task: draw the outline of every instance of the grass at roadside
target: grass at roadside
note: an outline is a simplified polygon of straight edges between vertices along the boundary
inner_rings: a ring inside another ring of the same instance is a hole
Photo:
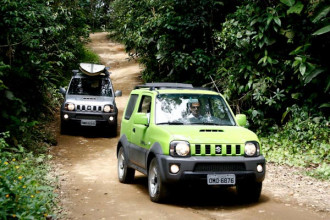
[[[17,148],[13,148],[8,145],[6,141],[9,137],[9,132],[6,133],[0,133],[0,219],[43,219],[52,216],[52,211],[54,204],[55,194],[52,185],[53,179],[52,181],[48,175],[49,169],[45,162],[48,158],[42,154],[35,156],[32,152],[28,153],[21,147]]]
[[[292,119],[280,128],[274,128],[272,133],[260,137],[263,148],[263,152],[266,157],[267,161],[294,166],[302,167],[306,168],[306,174],[319,179],[330,180],[330,157],[329,153],[330,149],[330,136],[329,121],[324,117],[313,117],[303,110],[298,108],[292,110]]]

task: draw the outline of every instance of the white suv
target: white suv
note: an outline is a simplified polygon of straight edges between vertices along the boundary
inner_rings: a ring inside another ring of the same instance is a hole
[[[64,101],[61,107],[61,133],[67,133],[72,126],[87,127],[103,127],[110,130],[112,136],[117,136],[117,120],[118,110],[115,101],[115,97],[121,96],[122,92],[119,90],[115,92],[110,78],[110,74],[105,66],[93,64],[80,64],[80,70],[73,70],[73,75],[69,84],[68,89],[60,88],[60,93],[62,93],[64,97]]]

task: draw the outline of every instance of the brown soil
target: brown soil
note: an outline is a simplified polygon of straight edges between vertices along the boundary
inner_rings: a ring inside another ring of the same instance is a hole
[[[330,219],[329,200],[330,202],[329,181],[321,181],[301,175],[301,170],[267,163],[267,173],[260,201],[255,204],[242,204],[238,201],[234,190],[207,189],[188,189],[172,198],[168,204],[157,204],[150,201],[148,194],[146,177],[139,173],[136,173],[134,184],[120,184],[117,177],[117,168],[116,147],[119,136],[112,138],[106,138],[93,131],[83,131],[75,135],[60,135],[58,122],[56,126],[58,145],[52,149],[54,174],[59,179],[58,190],[60,207],[58,213],[58,218],[63,219],[173,219],[177,218],[184,219],[311,219]],[[108,40],[105,33],[97,33],[90,36],[92,41],[88,46],[94,51],[99,54],[104,64],[111,67],[111,76],[115,89],[123,91],[123,96],[116,98],[119,113],[118,134],[120,129],[120,120],[130,92],[137,84],[141,83],[140,74],[142,68],[135,61],[130,61],[122,45]]]

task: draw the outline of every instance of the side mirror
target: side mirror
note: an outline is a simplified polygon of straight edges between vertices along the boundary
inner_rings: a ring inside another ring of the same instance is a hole
[[[59,88],[59,93],[61,93],[64,97],[66,93],[66,89],[62,87]]]
[[[236,120],[238,124],[238,125],[243,127],[246,126],[247,122],[247,119],[245,114],[237,114],[236,116]]]
[[[115,90],[115,97],[118,97],[122,96],[122,91],[121,90],[117,90],[116,92]]]
[[[134,120],[134,124],[138,124],[148,126],[149,122],[149,118],[148,118],[147,114],[143,113],[138,113],[136,114],[135,115]]]

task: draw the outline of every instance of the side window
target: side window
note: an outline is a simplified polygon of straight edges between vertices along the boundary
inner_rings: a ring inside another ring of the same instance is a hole
[[[129,100],[125,114],[125,119],[128,120],[129,120],[133,112],[138,96],[139,95],[133,94],[132,94]]]
[[[140,113],[150,113],[151,103],[151,96],[146,96],[144,95],[141,100],[138,111]]]

